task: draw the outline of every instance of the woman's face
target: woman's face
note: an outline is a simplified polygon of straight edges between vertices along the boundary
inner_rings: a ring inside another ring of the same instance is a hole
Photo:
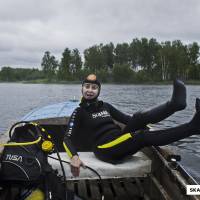
[[[84,83],[82,87],[82,94],[85,99],[89,100],[93,99],[97,97],[99,93],[99,86],[97,84],[89,83]]]

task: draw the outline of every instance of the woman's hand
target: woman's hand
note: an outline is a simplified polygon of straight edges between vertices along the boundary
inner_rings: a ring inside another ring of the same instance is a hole
[[[74,174],[72,175],[76,177],[79,176],[80,172],[80,168],[81,166],[85,168],[85,165],[84,164],[77,155],[76,155],[72,157],[71,160],[70,165],[71,169],[71,173]]]

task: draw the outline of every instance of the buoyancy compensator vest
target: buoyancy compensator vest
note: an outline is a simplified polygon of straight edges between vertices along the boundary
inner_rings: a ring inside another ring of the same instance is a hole
[[[6,181],[12,181],[16,182],[18,181],[29,182],[33,183],[39,181],[42,175],[43,176],[47,170],[48,171],[49,166],[47,160],[47,153],[42,150],[42,132],[38,126],[33,123],[26,123],[22,126],[13,128],[13,133],[9,132],[10,138],[8,143],[12,146],[5,146],[1,158],[1,180]],[[30,141],[36,141],[31,143]]]
[[[38,200],[40,195],[40,199],[51,200],[83,200],[75,195],[74,192],[66,189],[65,180],[67,179],[63,175],[64,181],[58,176],[57,171],[53,170],[51,166],[48,163],[48,154],[54,151],[54,146],[57,153],[59,154],[56,145],[53,144],[51,137],[46,130],[37,123],[27,122],[18,122],[11,127],[9,134],[10,139],[7,144],[3,144],[4,148],[2,155],[0,159],[1,164],[0,177],[0,185],[5,186],[3,196],[5,197],[1,200],[6,200],[8,199],[13,200],[17,200],[21,199],[26,200],[31,199]],[[13,186],[13,182],[14,184],[15,194],[11,193],[11,197],[8,193]],[[0,191],[0,199],[2,198]],[[64,169],[63,172],[64,175]]]

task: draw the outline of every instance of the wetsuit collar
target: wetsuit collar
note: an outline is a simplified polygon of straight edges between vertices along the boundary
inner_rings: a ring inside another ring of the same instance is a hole
[[[98,99],[87,100],[84,98],[82,98],[81,103],[79,105],[86,108],[87,107],[93,106],[97,107],[103,105],[103,101],[99,101]]]

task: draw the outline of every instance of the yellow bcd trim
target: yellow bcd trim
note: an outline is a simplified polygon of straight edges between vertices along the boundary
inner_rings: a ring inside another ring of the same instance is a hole
[[[45,132],[47,131],[43,128],[40,129],[44,132]]]
[[[50,139],[51,139],[51,135],[46,136]]]
[[[66,144],[63,142],[63,145],[65,150],[70,158],[72,158],[72,154]]]
[[[42,150],[46,152],[49,152],[53,150],[53,143],[51,141],[47,140],[45,140],[42,144]]]
[[[127,133],[114,140],[105,144],[98,146],[98,148],[109,148],[121,143],[129,139],[130,138],[132,138],[132,135],[129,133]]]
[[[38,124],[34,122],[31,122],[29,123],[35,126],[38,126]]]
[[[1,144],[0,142],[0,146],[26,146],[35,144],[40,142],[42,138],[40,136],[37,140],[30,142],[23,142],[19,143],[15,142],[5,143],[7,144]]]

